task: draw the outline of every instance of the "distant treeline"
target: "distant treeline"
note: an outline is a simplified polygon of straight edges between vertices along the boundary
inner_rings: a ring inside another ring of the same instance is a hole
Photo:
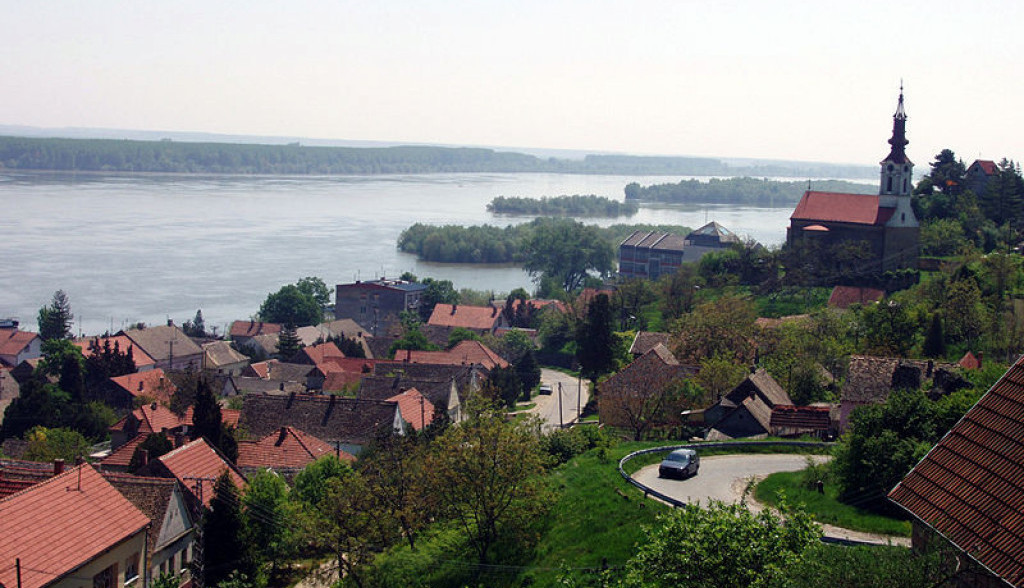
[[[630,216],[636,214],[639,207],[636,202],[624,202],[594,195],[564,195],[555,197],[530,198],[497,196],[487,206],[487,211],[503,214],[558,216],[581,216],[604,217]]]
[[[612,174],[740,175],[744,174],[861,177],[868,168],[822,164],[773,165],[771,170],[758,166],[734,167],[715,159],[686,157],[650,157],[590,155],[581,160],[536,157],[532,155],[481,148],[458,148],[427,146],[407,146],[360,148],[350,147],[313,147],[296,144],[282,145],[92,139],[35,138],[6,136],[0,138],[0,168],[25,170],[113,172],[346,175],[417,173],[502,172],[530,172]]]
[[[451,263],[522,263],[525,259],[524,245],[536,230],[563,221],[562,219],[538,218],[528,223],[501,227],[489,225],[467,226],[454,225],[436,226],[417,223],[403,231],[398,238],[398,248],[403,252],[416,254],[420,260]],[[598,229],[604,238],[616,249],[619,243],[636,230],[675,232],[684,235],[690,232],[690,228],[671,225],[617,224],[610,227]]]
[[[780,181],[747,177],[738,177],[726,179],[713,178],[706,182],[695,180],[686,180],[673,184],[658,184],[644,187],[634,182],[625,187],[626,200],[671,203],[726,203],[767,205],[776,205],[797,202],[808,188],[808,181]],[[819,180],[810,183],[812,190],[852,193],[873,193],[878,189],[874,186],[838,180]]]

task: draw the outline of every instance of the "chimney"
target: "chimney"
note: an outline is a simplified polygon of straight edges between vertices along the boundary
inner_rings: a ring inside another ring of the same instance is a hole
[[[56,476],[61,474],[64,470],[65,463],[63,459],[54,459],[53,466],[53,475]]]
[[[148,460],[149,454],[148,450],[142,449],[139,450],[140,458],[140,467],[144,467],[148,464]]]
[[[174,433],[174,448],[178,448],[182,447],[185,443],[185,436],[183,432],[179,431]]]
[[[279,385],[279,391],[281,391],[283,392],[285,388],[285,384],[282,380]]]
[[[407,349],[407,353],[406,355],[405,362],[411,362],[411,350]]]
[[[80,466],[84,464],[85,460],[83,456],[79,455],[80,456],[77,456],[75,460],[75,464],[76,466]]]
[[[153,401],[150,406],[151,410],[157,410],[158,406],[157,402]]]
[[[287,429],[285,426],[281,426],[279,432],[279,436],[276,442],[275,441],[275,446],[280,446],[284,441],[287,435]]]
[[[173,319],[168,318],[167,321],[167,326],[169,327],[173,327],[174,325]]]

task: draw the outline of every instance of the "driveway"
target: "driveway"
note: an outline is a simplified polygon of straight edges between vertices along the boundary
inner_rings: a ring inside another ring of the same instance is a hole
[[[554,370],[541,368],[541,383],[550,385],[553,393],[549,395],[538,395],[533,399],[535,405],[530,412],[538,415],[544,422],[544,428],[548,430],[557,428],[561,425],[567,425],[576,421],[578,417],[578,410],[587,404],[589,397],[589,382],[585,380],[581,382],[573,376]],[[561,395],[561,404],[558,400]]]
[[[680,480],[658,478],[658,464],[646,466],[633,475],[634,479],[645,486],[681,501],[706,505],[712,500],[728,503],[739,503],[750,485],[772,473],[784,471],[797,471],[805,468],[808,456],[793,454],[737,454],[705,457],[701,459],[699,473],[691,478]],[[864,543],[900,545],[910,547],[910,538],[896,537],[859,532],[822,523],[823,534],[828,538]],[[746,498],[746,503],[750,509],[756,512],[765,507],[754,499],[751,492]],[[818,463],[827,460],[828,456],[810,456]]]

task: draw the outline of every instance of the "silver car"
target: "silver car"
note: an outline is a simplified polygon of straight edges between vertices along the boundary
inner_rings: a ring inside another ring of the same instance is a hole
[[[667,477],[683,478],[698,474],[700,460],[696,451],[692,449],[678,449],[671,452],[661,463],[659,467],[659,477]]]

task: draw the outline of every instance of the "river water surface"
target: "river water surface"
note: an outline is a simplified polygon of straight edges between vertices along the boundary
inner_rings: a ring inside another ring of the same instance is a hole
[[[221,332],[230,321],[255,315],[266,294],[306,276],[319,276],[330,286],[359,279],[399,276],[403,271],[453,281],[456,287],[505,292],[520,286],[533,290],[532,280],[519,267],[426,263],[396,249],[399,232],[414,223],[515,225],[532,218],[489,214],[485,204],[498,195],[534,197],[589,193],[623,200],[625,184],[635,181],[645,185],[680,181],[684,176],[620,176],[549,174],[439,174],[341,177],[147,176],[67,175],[0,173],[0,317],[19,317],[25,329],[36,330],[36,314],[58,288],[67,291],[76,318],[75,333],[95,334],[139,321],[154,325],[172,318],[179,324],[202,309],[208,327],[217,326]],[[769,246],[782,243],[793,202],[770,208],[735,206],[642,207],[634,217],[582,221],[606,226],[617,223],[677,224],[696,228],[711,220]]]

